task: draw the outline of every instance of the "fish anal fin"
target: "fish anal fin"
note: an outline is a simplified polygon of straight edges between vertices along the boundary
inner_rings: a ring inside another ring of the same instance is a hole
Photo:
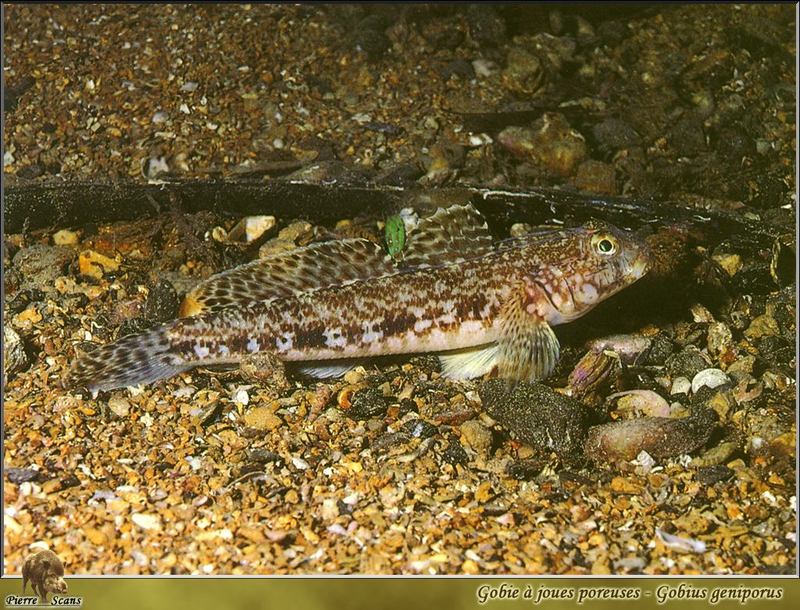
[[[491,344],[474,348],[439,354],[442,375],[448,379],[459,380],[471,379],[480,377],[492,371],[497,363],[497,344]]]
[[[348,359],[349,360],[313,361],[298,363],[292,367],[295,372],[308,377],[319,379],[327,379],[341,377],[351,370],[358,366],[363,365],[365,361]]]

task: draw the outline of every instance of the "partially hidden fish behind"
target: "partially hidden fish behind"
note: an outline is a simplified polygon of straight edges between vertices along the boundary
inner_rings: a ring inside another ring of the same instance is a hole
[[[438,353],[444,376],[458,380],[476,377],[494,371],[499,377],[518,381],[546,378],[558,364],[559,343],[551,327],[579,318],[599,303],[644,276],[649,266],[649,250],[631,234],[603,222],[592,221],[581,227],[532,234],[493,244],[484,220],[471,206],[453,206],[421,221],[417,230],[410,234],[401,261],[394,261],[376,244],[359,238],[316,244],[263,259],[214,276],[187,295],[180,313],[191,316],[124,338],[77,357],[65,383],[94,391],[150,383],[196,367],[236,363],[257,352],[271,352],[283,361],[298,363],[304,372],[324,377],[342,374],[360,359],[396,354]]]

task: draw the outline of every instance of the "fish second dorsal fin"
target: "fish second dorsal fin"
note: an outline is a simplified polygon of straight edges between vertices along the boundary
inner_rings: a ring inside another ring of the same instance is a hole
[[[405,250],[402,257],[403,266],[413,268],[417,267],[421,268],[456,263],[488,253],[492,250],[493,241],[484,217],[470,204],[458,204],[445,208],[439,208],[433,215],[421,219],[415,229],[409,233]]]
[[[548,322],[537,315],[528,311],[521,291],[503,308],[502,316],[501,335],[497,343],[497,371],[499,377],[515,381],[532,381],[546,378],[553,372],[558,362],[560,351],[559,341]]]
[[[394,264],[378,244],[362,238],[349,238],[341,240],[314,243],[307,246],[277,253],[251,262],[210,277],[187,294],[180,309],[180,316],[190,316],[205,312],[278,298],[290,297],[304,292],[353,282],[397,272]]]

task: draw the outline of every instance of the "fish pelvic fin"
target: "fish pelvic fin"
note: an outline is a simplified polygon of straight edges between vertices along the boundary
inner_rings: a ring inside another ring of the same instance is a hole
[[[497,364],[498,349],[495,343],[474,348],[445,353],[439,355],[442,374],[445,378],[456,380],[464,380],[480,377],[492,371]]]
[[[365,359],[349,359],[341,361],[311,361],[303,362],[292,367],[297,373],[308,377],[318,379],[328,379],[341,377],[358,366],[365,364],[369,361]]]

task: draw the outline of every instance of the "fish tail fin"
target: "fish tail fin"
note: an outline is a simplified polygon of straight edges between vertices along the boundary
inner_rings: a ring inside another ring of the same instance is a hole
[[[171,326],[165,325],[125,337],[119,340],[78,356],[71,367],[63,384],[69,388],[86,388],[93,392],[149,383],[172,376],[197,365],[197,362],[189,362],[176,351],[172,345],[168,333]]]

